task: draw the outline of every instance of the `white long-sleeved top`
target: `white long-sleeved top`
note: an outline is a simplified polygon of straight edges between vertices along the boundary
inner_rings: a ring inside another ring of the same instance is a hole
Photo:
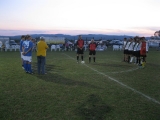
[[[138,48],[139,43],[135,43],[135,45],[133,51],[137,51],[137,46]]]
[[[142,42],[141,44],[140,42],[137,46],[137,50],[135,51],[140,51],[141,49]]]
[[[125,50],[128,50],[128,48],[131,42],[127,42],[125,46]]]
[[[125,46],[127,42],[125,41],[123,41],[123,48]]]
[[[133,51],[133,48],[135,44],[135,42],[131,42],[128,48],[129,51]]]
[[[134,46],[134,51],[140,51],[141,49],[142,43],[136,43],[135,48]],[[146,51],[150,50],[149,49],[149,46],[147,41],[146,43]]]

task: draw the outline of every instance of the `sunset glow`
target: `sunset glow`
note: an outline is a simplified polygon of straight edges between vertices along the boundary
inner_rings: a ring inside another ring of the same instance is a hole
[[[128,35],[153,36],[154,32],[160,29],[160,24],[158,15],[160,8],[160,0],[132,0],[134,1],[126,0],[0,0],[0,35],[10,35],[33,34],[57,34],[57,33],[74,35],[77,34],[97,34],[120,35]]]

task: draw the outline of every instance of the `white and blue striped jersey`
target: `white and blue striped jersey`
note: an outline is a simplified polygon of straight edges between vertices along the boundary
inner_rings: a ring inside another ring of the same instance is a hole
[[[33,44],[30,40],[26,40],[22,42],[24,43],[22,45],[24,49],[24,52],[28,52],[23,56],[32,56],[32,52]]]

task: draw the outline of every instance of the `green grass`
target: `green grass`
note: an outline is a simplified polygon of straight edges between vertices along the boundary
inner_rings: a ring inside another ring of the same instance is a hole
[[[47,51],[46,63],[47,75],[37,75],[36,68],[37,70],[36,61],[36,54],[33,52],[33,61],[32,66],[35,71],[35,75],[26,74],[21,67],[20,52],[0,52],[0,119],[3,120],[160,120],[160,105],[154,101],[143,96],[146,95],[160,102],[160,52],[150,48],[147,58],[147,63],[145,69],[140,69],[135,65],[122,62],[123,55],[122,51],[112,51],[111,48],[103,52],[97,52],[96,63],[88,63],[88,51],[85,52],[84,57],[85,64],[76,64],[76,54],[74,51],[58,52],[60,51],[54,52]],[[135,90],[132,90],[114,81],[116,80]],[[136,91],[143,93],[141,94],[137,93]]]

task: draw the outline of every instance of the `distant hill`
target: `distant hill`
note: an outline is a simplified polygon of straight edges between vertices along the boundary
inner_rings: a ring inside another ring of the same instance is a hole
[[[113,39],[123,40],[125,38],[135,37],[133,36],[119,35],[111,35],[97,34],[82,34],[82,38],[87,41],[92,39],[93,38],[96,40],[115,40]],[[73,35],[59,34],[31,34],[32,38],[39,39],[40,36],[49,37],[57,37],[55,36],[60,37],[65,37],[66,40],[76,40],[78,39],[78,35]],[[20,34],[19,36],[6,36],[4,37],[9,37],[11,39],[16,40],[20,40],[21,38]],[[146,39],[150,38],[151,37],[146,37]]]

